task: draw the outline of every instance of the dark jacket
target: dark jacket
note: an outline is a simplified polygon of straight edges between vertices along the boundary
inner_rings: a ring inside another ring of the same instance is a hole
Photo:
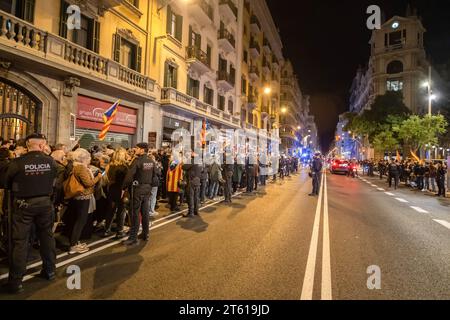
[[[10,165],[10,160],[6,159],[0,161],[0,189],[5,189],[6,183],[6,173],[8,169],[9,163]]]
[[[153,183],[153,176],[155,171],[156,163],[146,155],[141,155],[133,161],[127,174],[123,185],[123,189],[129,188],[136,180],[139,184],[139,186],[151,186]]]
[[[201,184],[202,169],[201,165],[195,164],[186,164],[182,167],[185,172],[186,176],[185,174],[186,182],[191,186],[200,186]]]

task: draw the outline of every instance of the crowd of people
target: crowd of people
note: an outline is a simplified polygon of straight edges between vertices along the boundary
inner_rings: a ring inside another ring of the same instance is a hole
[[[22,290],[21,280],[24,274],[28,252],[33,245],[39,246],[43,263],[42,277],[50,280],[54,278],[55,246],[54,232],[59,231],[68,241],[68,254],[81,254],[89,251],[89,246],[81,241],[89,239],[95,233],[116,239],[123,239],[126,246],[134,246],[140,243],[138,235],[142,223],[141,240],[148,241],[152,218],[160,215],[157,211],[162,204],[168,202],[171,212],[178,212],[184,203],[188,206],[186,217],[198,215],[201,204],[209,200],[222,201],[231,204],[233,194],[239,191],[250,193],[267,184],[267,179],[283,179],[299,170],[298,158],[286,156],[270,159],[267,163],[256,156],[252,159],[246,156],[244,164],[238,164],[236,156],[231,164],[224,160],[227,154],[216,155],[209,163],[198,164],[194,161],[186,161],[190,156],[194,160],[196,154],[182,154],[174,159],[171,149],[149,150],[148,144],[142,142],[133,148],[114,147],[110,145],[94,146],[88,150],[77,145],[73,148],[63,144],[49,146],[44,136],[37,134],[18,141],[0,139],[0,208],[2,249],[10,252],[10,288],[14,293]],[[274,161],[278,163],[272,167]]]
[[[446,197],[446,178],[448,169],[445,161],[415,161],[410,159],[402,160],[393,159],[391,160],[381,160],[377,162],[369,160],[361,162],[361,165],[365,174],[369,176],[375,176],[374,170],[377,170],[381,181],[385,176],[390,188],[394,187],[396,190],[399,186],[401,182],[406,186],[424,192],[433,192],[439,197]]]

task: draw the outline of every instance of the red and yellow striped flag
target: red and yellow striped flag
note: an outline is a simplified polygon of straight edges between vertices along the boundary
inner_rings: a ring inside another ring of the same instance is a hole
[[[113,104],[103,115],[104,125],[102,130],[99,135],[99,140],[102,141],[105,139],[108,132],[118,112],[119,105],[121,100],[119,100]]]

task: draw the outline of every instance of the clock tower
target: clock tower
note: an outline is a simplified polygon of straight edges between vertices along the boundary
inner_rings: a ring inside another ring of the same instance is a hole
[[[411,15],[406,17],[395,16],[383,24],[380,30],[374,30],[370,41],[371,49],[371,60],[369,64],[372,69],[372,89],[374,95],[383,95],[388,91],[400,91],[403,95],[405,105],[414,113],[423,113],[427,107],[426,93],[421,85],[427,78],[428,63],[424,47],[424,34],[426,31],[422,24],[421,20],[415,15]]]

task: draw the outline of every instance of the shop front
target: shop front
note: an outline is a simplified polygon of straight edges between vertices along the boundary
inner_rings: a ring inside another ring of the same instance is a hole
[[[88,149],[95,145],[101,146],[104,145],[121,146],[125,148],[131,148],[136,142],[136,138],[138,122],[138,110],[125,106],[121,104],[116,117],[104,141],[100,141],[98,137],[104,125],[103,116],[104,112],[110,108],[114,102],[100,100],[85,96],[79,95],[78,100],[76,119],[76,127],[75,131],[76,139],[80,143],[81,147]]]
[[[180,129],[184,129],[188,131],[188,132],[192,132],[191,128],[192,124],[192,120],[188,121],[188,119],[182,120],[179,116],[175,118],[175,116],[166,113],[163,117],[163,128],[162,143],[162,147],[170,147],[170,148],[174,146],[174,142],[172,140],[172,136],[175,131]]]

